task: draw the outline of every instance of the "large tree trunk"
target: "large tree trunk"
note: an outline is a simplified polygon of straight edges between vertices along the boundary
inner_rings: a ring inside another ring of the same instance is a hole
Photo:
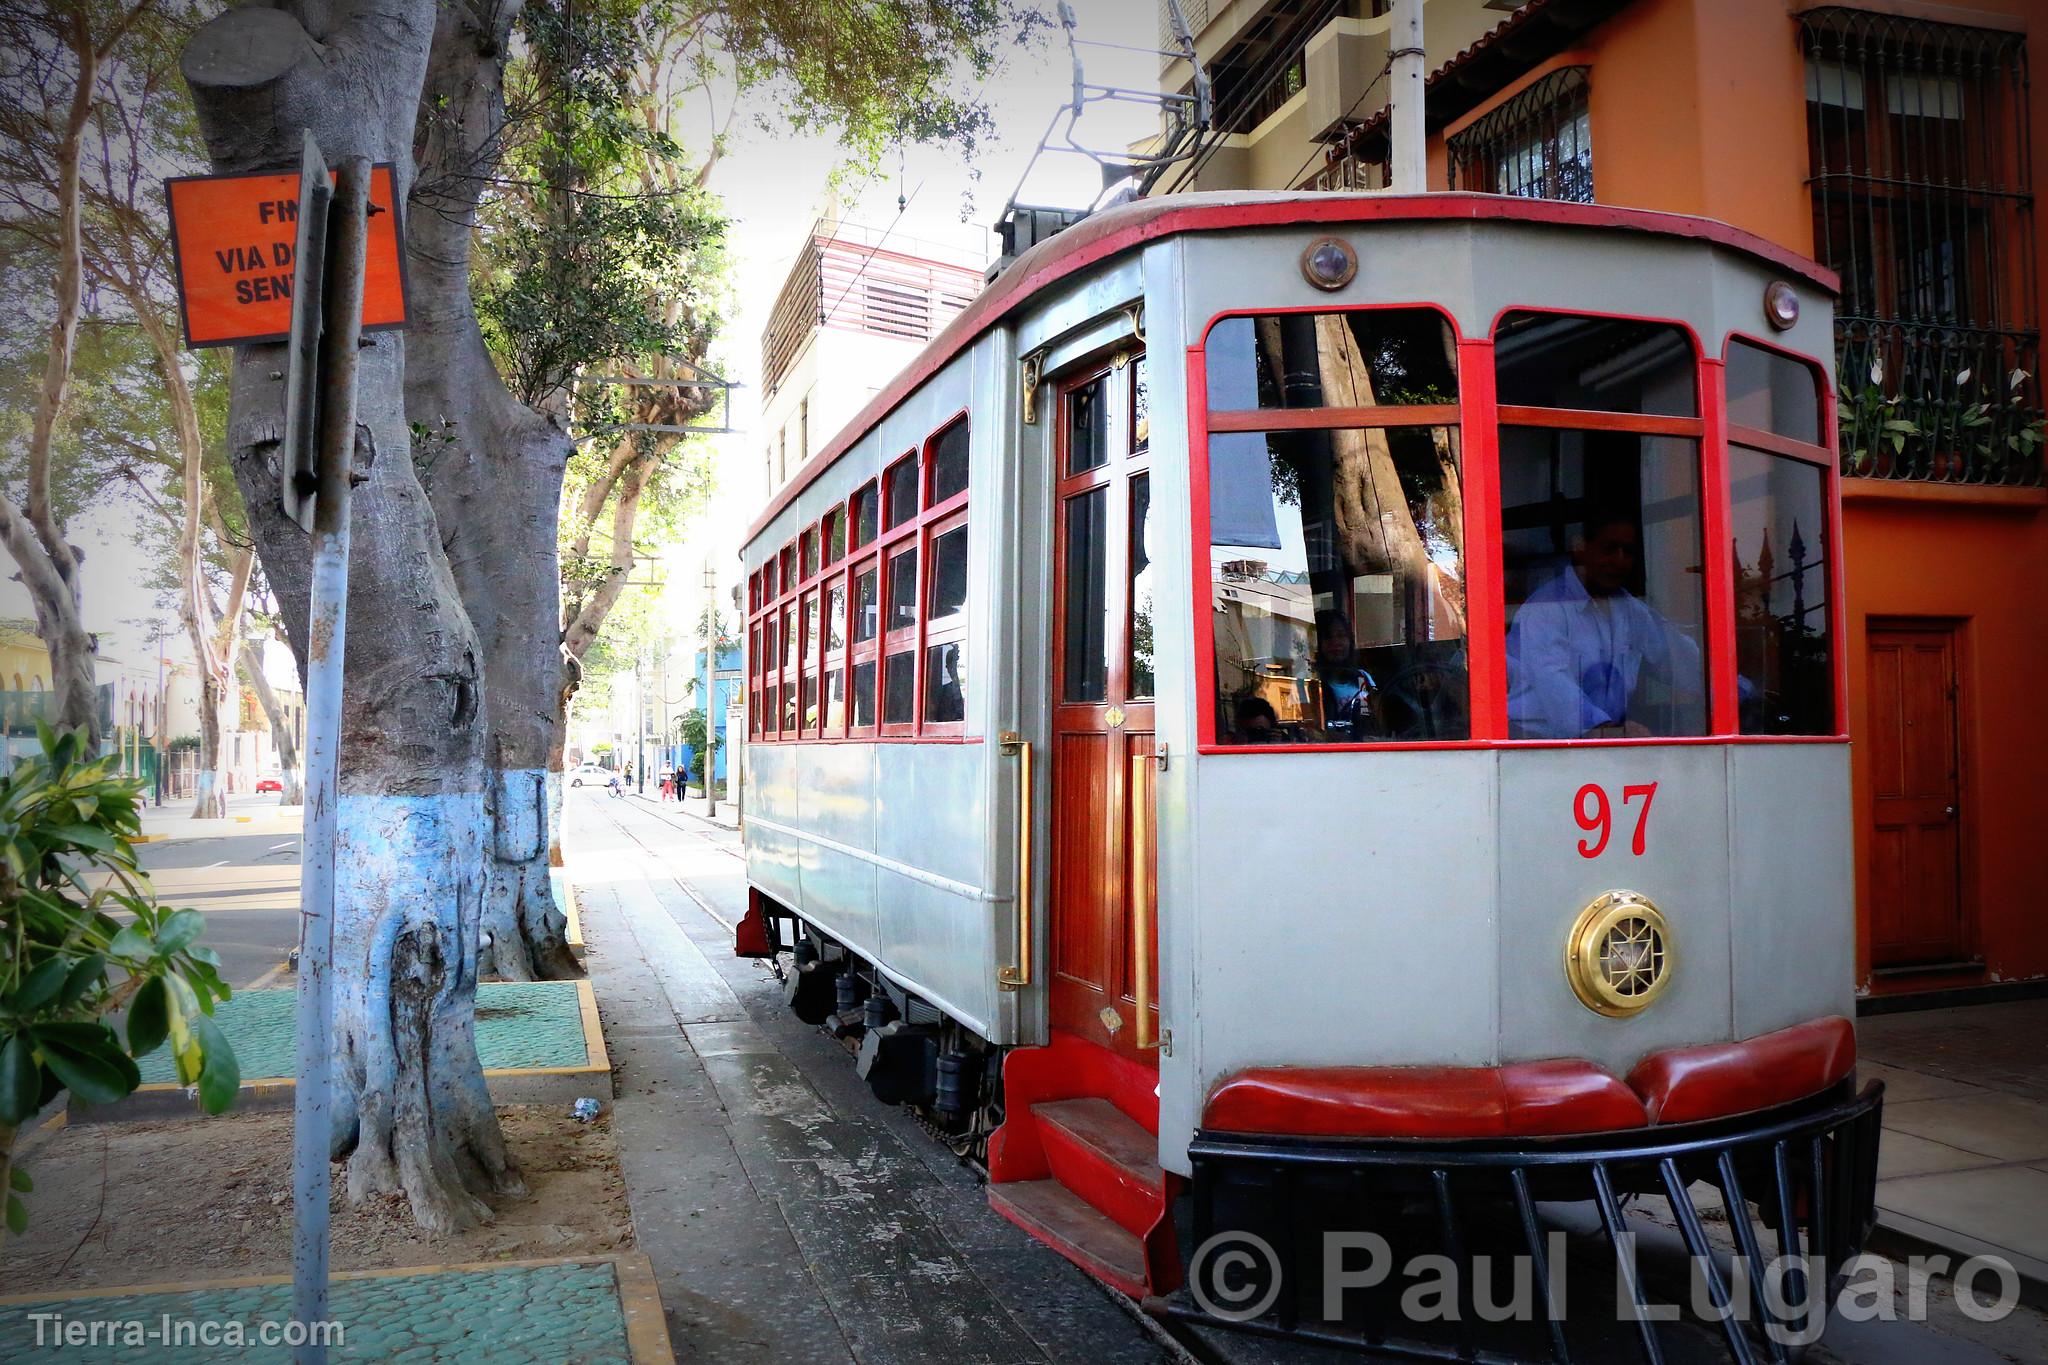
[[[479,649],[440,546],[435,519],[413,470],[404,401],[405,334],[383,331],[363,337],[354,459],[351,574],[341,740],[334,944],[336,1075],[334,1153],[347,1156],[350,1198],[403,1191],[424,1228],[449,1231],[490,1217],[484,1195],[522,1193],[485,1086],[474,1039],[476,955],[487,825]],[[411,187],[413,130],[437,10],[434,0],[343,0],[286,8],[234,7],[200,29],[181,60],[213,163],[220,172],[280,171],[297,165],[302,131],[309,128],[330,160],[353,154],[394,163],[400,200]],[[279,509],[284,347],[238,347],[232,381],[227,443],[256,542],[303,676],[308,650],[310,540]]]
[[[279,762],[281,791],[280,804],[286,806],[304,805],[303,773],[294,728],[279,702],[263,670],[260,654],[249,642],[243,641],[239,649],[240,670],[254,692],[271,728],[273,743]]]
[[[220,720],[225,691],[216,676],[203,666],[200,670],[200,743],[193,819],[224,819],[227,814],[225,785],[221,779],[222,730]]]
[[[470,244],[477,201],[493,170],[505,115],[502,65],[519,5],[512,3],[481,11],[451,5],[440,12],[422,105],[420,169],[409,225],[414,326],[407,340],[407,416],[433,433],[429,483],[448,559],[483,651],[490,816],[480,971],[517,981],[582,974],[566,944],[566,919],[555,904],[550,877],[550,787],[560,788],[559,768],[552,764],[564,667],[560,648],[559,507],[570,442],[561,428],[508,393],[486,349],[469,293]]]

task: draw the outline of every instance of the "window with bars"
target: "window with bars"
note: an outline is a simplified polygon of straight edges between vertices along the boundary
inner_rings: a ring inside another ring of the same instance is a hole
[[[1815,252],[1843,280],[1836,318],[1840,441],[1844,472],[1871,477],[1999,485],[2041,483],[2042,415],[2029,153],[2026,56],[2024,35],[1830,7],[1801,15]]]
[[[1590,67],[1564,67],[1547,74],[1446,141],[1450,189],[1586,203],[1595,202],[1589,115]]]

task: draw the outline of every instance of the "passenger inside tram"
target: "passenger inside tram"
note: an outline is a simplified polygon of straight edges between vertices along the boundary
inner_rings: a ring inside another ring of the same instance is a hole
[[[1633,516],[1620,512],[1591,514],[1574,539],[1569,566],[1537,587],[1517,610],[1507,636],[1508,712],[1513,738],[1641,737],[1670,732],[1669,706],[1650,702],[1653,682],[1664,697],[1696,704],[1704,672],[1699,644],[1628,587],[1639,580],[1643,555],[1641,530]]]

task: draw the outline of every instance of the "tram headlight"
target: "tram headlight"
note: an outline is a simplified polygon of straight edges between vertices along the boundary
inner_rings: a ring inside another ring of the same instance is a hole
[[[1343,288],[1355,277],[1358,263],[1356,252],[1347,242],[1335,237],[1323,237],[1311,242],[1302,254],[1300,265],[1305,279],[1320,290],[1333,291]]]
[[[1772,327],[1780,331],[1788,330],[1796,324],[1800,315],[1800,301],[1792,287],[1784,281],[1773,281],[1765,290],[1763,300],[1765,317]]]
[[[1581,911],[1567,939],[1565,958],[1566,973],[1576,996],[1590,1009],[1607,1017],[1625,1017],[1646,1008],[1668,985],[1674,960],[1673,940],[1668,920],[1648,898],[1634,891],[1616,890],[1603,893]]]

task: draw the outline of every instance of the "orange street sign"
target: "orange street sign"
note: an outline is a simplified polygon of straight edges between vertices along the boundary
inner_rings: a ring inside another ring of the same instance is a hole
[[[291,173],[171,178],[166,183],[181,308],[189,348],[289,340],[300,175]],[[372,169],[362,331],[398,329],[406,324],[406,286],[402,223],[394,201],[393,166],[382,162]]]

